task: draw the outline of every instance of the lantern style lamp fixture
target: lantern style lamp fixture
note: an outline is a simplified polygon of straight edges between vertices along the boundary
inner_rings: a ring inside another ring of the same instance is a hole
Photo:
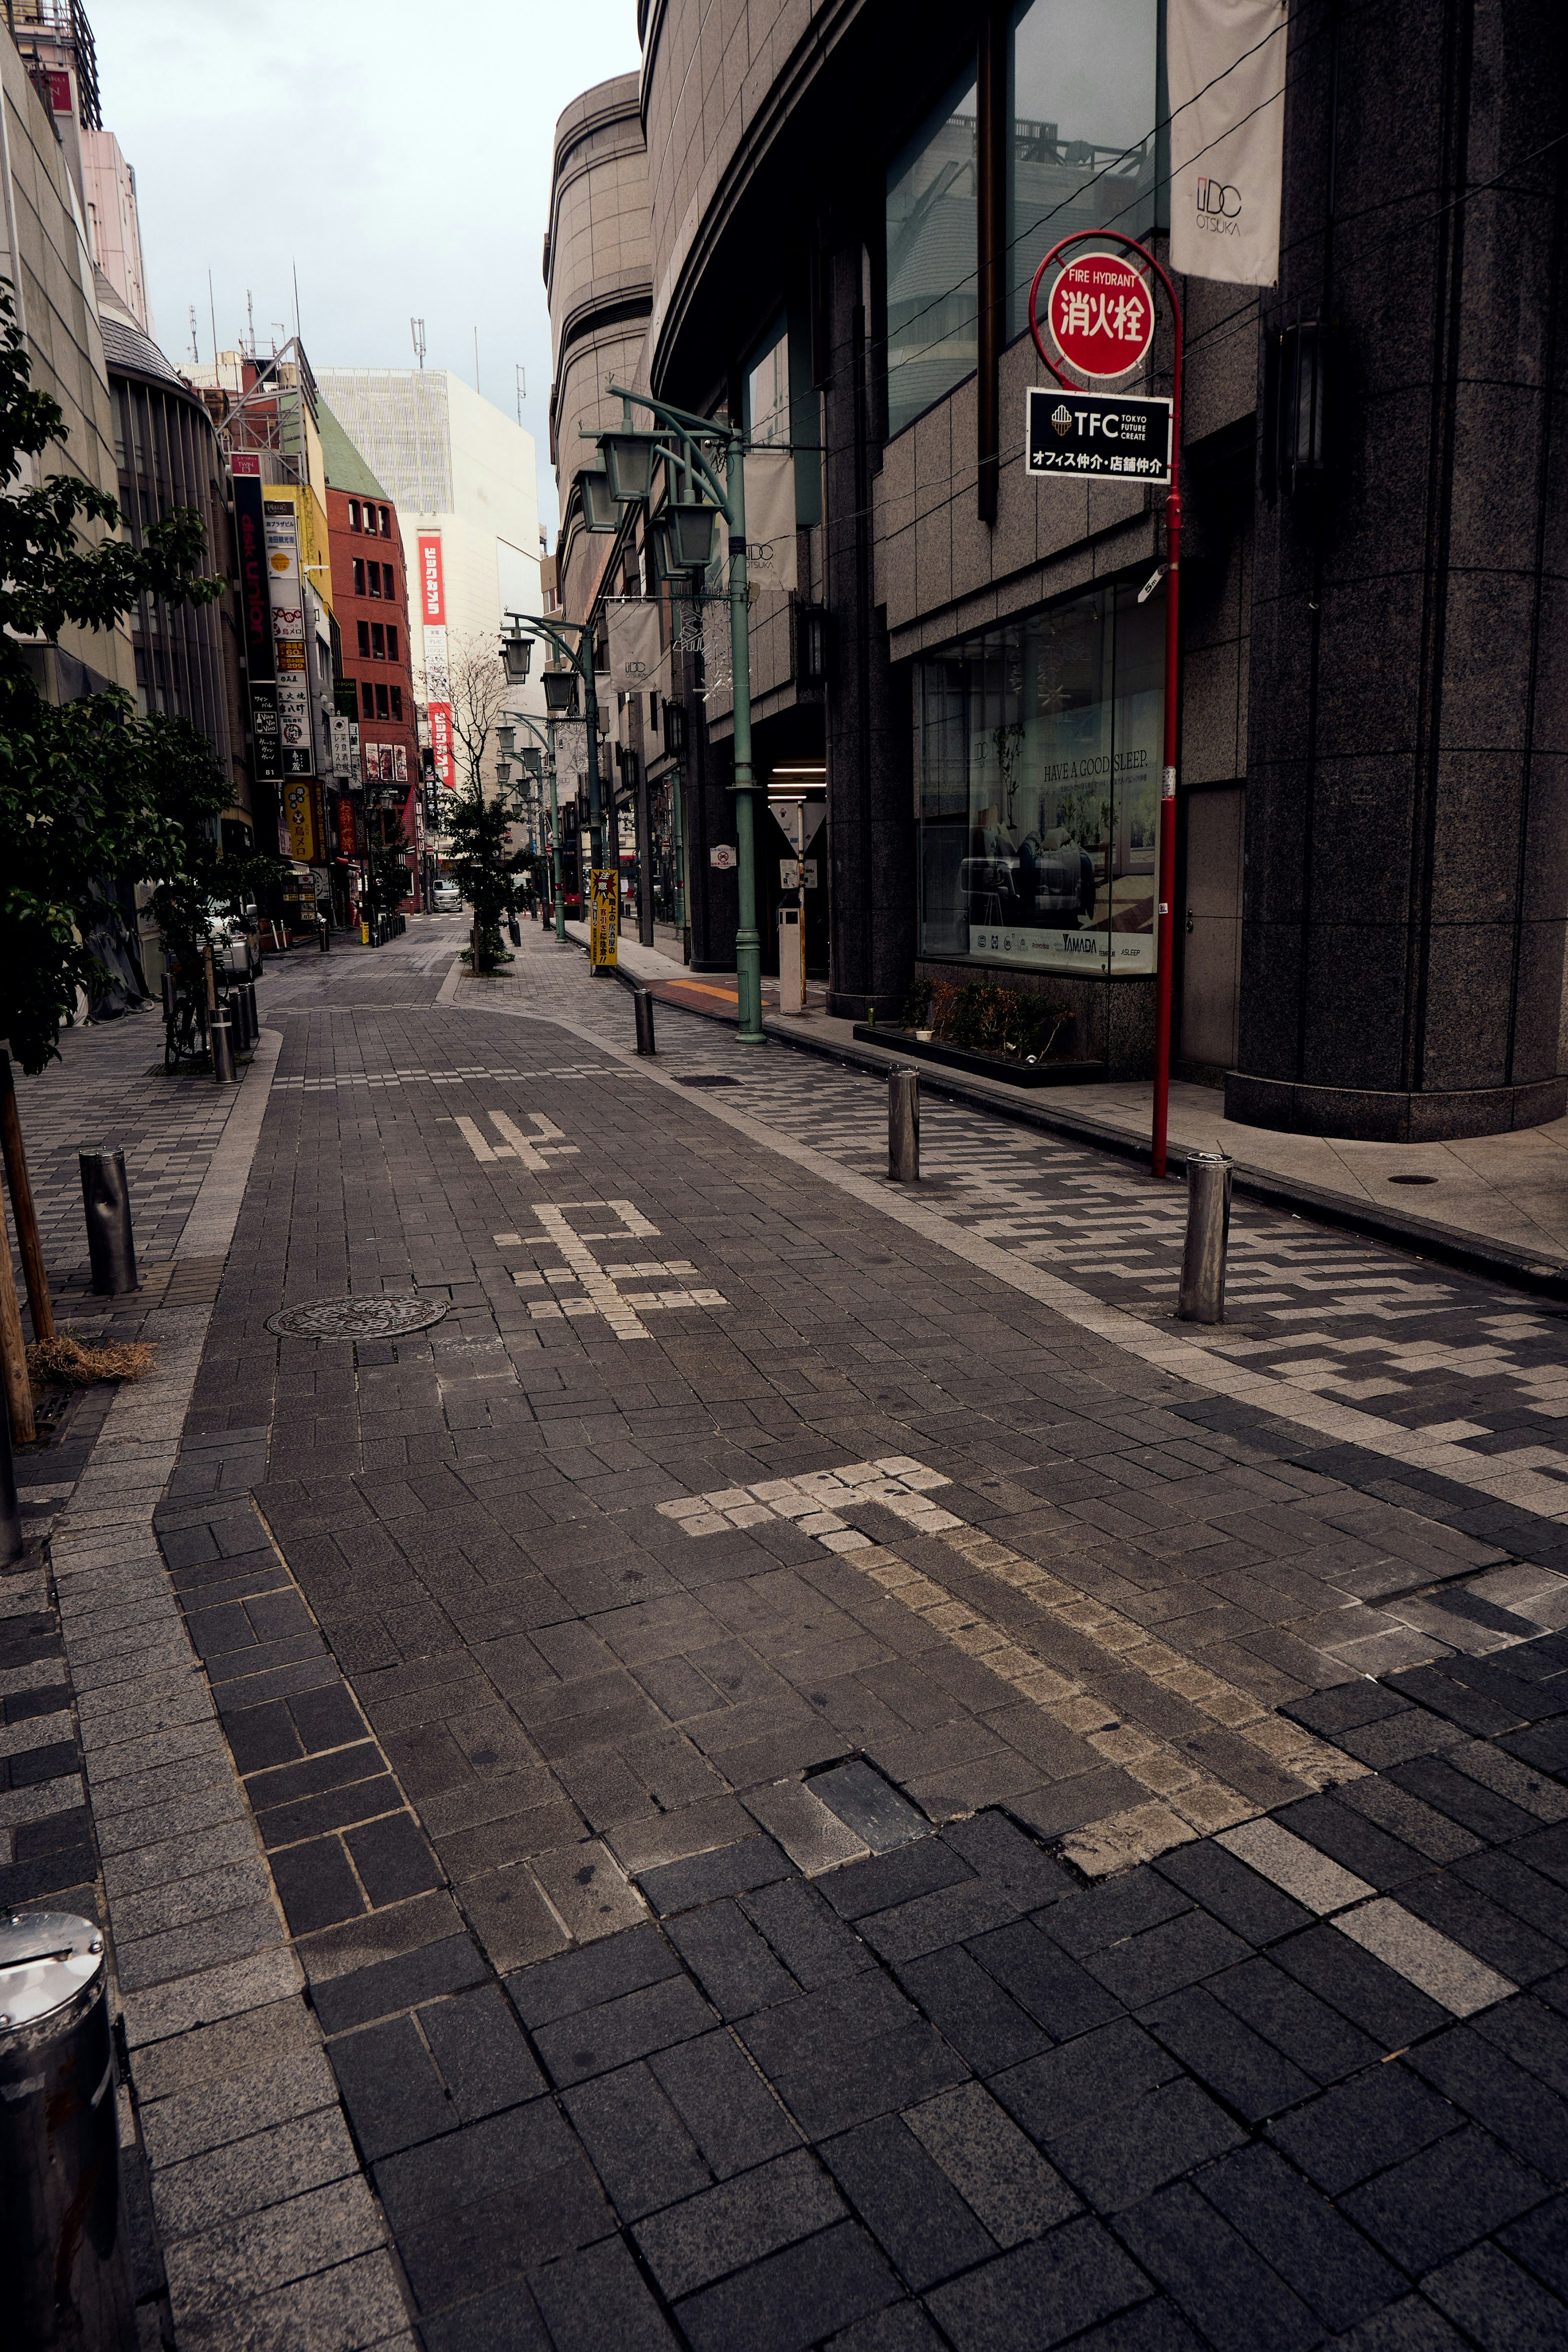
[[[511,761],[504,758],[497,761],[496,772],[497,785],[504,787],[509,782],[511,770]]]
[[[713,561],[717,511],[714,505],[697,501],[670,500],[664,511],[664,525],[669,551],[678,571],[706,571]]]
[[[577,671],[570,667],[545,668],[542,674],[547,712],[550,717],[564,718],[570,716],[576,698]]]
[[[598,446],[603,457],[611,495],[621,504],[638,504],[652,496],[653,464],[663,446],[653,435],[626,431],[601,434]]]
[[[512,628],[502,637],[500,648],[508,683],[522,684],[528,680],[533,643],[532,637],[525,634],[514,616]]]
[[[514,752],[516,737],[515,726],[510,725],[501,725],[497,731],[498,751],[503,757],[510,758]]]
[[[620,527],[620,509],[606,473],[598,469],[584,468],[580,474],[585,525],[590,533],[614,533]]]

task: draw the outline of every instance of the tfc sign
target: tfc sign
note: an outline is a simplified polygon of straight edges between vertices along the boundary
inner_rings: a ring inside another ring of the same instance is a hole
[[[1153,298],[1138,271],[1129,263],[1112,256],[1092,254],[1064,265],[1051,290],[1047,308],[1048,323],[1055,343],[1069,364],[1082,374],[1105,379],[1126,375],[1145,359],[1152,344],[1155,321]]]
[[[1025,467],[1029,476],[1132,478],[1152,487],[1169,488],[1171,478],[1172,405],[1170,400],[1081,393],[1035,386],[1027,393]]]

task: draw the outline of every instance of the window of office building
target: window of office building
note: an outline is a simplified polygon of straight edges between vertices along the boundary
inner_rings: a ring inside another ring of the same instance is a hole
[[[920,939],[922,954],[1052,971],[1146,974],[1155,969],[1155,904],[1164,664],[1164,596],[1138,604],[1134,589],[1113,585],[975,635],[915,663],[916,795],[920,838]]]
[[[399,634],[396,625],[388,625],[386,628],[386,639],[387,659],[395,662],[399,657]]]
[[[389,717],[389,700],[387,686],[378,683],[374,688],[375,706],[375,717],[384,719]]]
[[[371,627],[371,653],[373,657],[379,659],[384,657],[384,629],[382,624],[372,624]]]
[[[402,703],[402,694],[401,687],[394,685],[390,689],[391,715],[394,720],[401,722],[403,717]]]
[[[1018,0],[1009,18],[1007,224],[1009,337],[1027,331],[1029,290],[1037,264],[1058,240],[1078,230],[1110,226],[1141,237],[1156,220],[1157,0]]]
[[[359,501],[351,499],[348,503],[349,527],[353,532],[361,530],[361,509]]]
[[[371,646],[370,625],[362,620],[357,623],[358,651],[361,658],[369,658],[371,655]]]
[[[379,562],[372,562],[368,565],[369,582],[369,593],[371,598],[380,598],[382,593],[382,567]]]
[[[353,593],[362,596],[366,592],[366,571],[363,560],[354,558],[352,566],[353,579]]]
[[[976,81],[972,69],[962,76],[888,169],[886,193],[887,368],[888,432],[892,436],[952,388],[977,365],[977,126]]]
[[[780,317],[766,341],[762,351],[747,370],[745,383],[747,431],[751,444],[761,446],[787,445],[790,440],[789,345],[784,318]]]
[[[383,506],[379,509],[381,536],[391,537],[390,511],[387,507]]]
[[[375,716],[372,686],[368,682],[362,682],[361,689],[363,719],[370,719]]]

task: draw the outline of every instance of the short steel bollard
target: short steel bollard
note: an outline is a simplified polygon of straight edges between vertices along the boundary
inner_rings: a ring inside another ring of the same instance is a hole
[[[1188,1211],[1177,1306],[1177,1319],[1212,1325],[1223,1322],[1226,1265],[1231,1188],[1231,1161],[1223,1154],[1191,1153],[1187,1159]]]
[[[232,1037],[236,1055],[247,1055],[253,1047],[254,1038],[250,1028],[248,1002],[245,989],[239,986],[227,992],[226,1002],[231,1020]]]
[[[325,916],[318,916],[319,937],[319,951],[325,954],[330,952],[330,924]]]
[[[109,1149],[78,1154],[84,1202],[93,1293],[113,1297],[137,1290],[139,1283],[123,1150]]]
[[[636,1051],[639,1055],[652,1056],[655,1055],[653,999],[651,990],[639,985],[632,991],[635,1019]]]
[[[21,2352],[129,2352],[138,2340],[128,2252],[120,2229],[119,2133],[102,1935],[93,1923],[70,1915],[40,1912],[0,1916],[0,2276],[5,2281],[5,2341]]]
[[[0,1393],[0,1565],[8,1564],[21,1557],[26,1547],[16,1476],[9,1416],[4,1395]]]
[[[894,1070],[889,1077],[888,1125],[889,1180],[903,1182],[919,1182],[919,1078],[916,1070]]]
[[[255,980],[246,982],[244,992],[246,1001],[248,1027],[253,1045],[259,1040],[259,1018]]]
[[[214,1079],[218,1084],[234,1084],[236,1075],[231,1020],[227,1010],[221,1006],[211,1011],[208,1017],[209,1039]]]
[[[522,943],[520,924],[515,914],[508,918],[507,929],[510,943],[515,947],[520,947]]]

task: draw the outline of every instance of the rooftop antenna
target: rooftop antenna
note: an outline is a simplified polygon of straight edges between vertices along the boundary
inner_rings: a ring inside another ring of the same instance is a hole
[[[215,304],[213,289],[213,275],[210,268],[208,273],[209,286],[209,306],[212,334],[212,347],[215,364],[217,354],[217,345],[215,327]]]
[[[300,322],[297,262],[291,262],[293,278],[294,314],[295,339],[298,343],[300,337]]]
[[[480,390],[479,369],[479,345],[477,327],[476,323],[474,330],[474,337],[476,369],[476,390],[477,394]]]
[[[199,352],[196,314],[195,307],[193,303],[189,306],[189,314],[193,361],[193,364],[199,365]]]
[[[248,332],[248,355],[254,362],[256,356],[256,340],[252,290],[246,288],[246,304]]]
[[[411,317],[411,329],[413,343],[420,369],[423,368],[426,350],[425,323],[422,317]]]
[[[526,368],[520,363],[516,365],[517,402],[517,412],[519,427],[523,425],[523,405],[527,395],[526,385]]]

